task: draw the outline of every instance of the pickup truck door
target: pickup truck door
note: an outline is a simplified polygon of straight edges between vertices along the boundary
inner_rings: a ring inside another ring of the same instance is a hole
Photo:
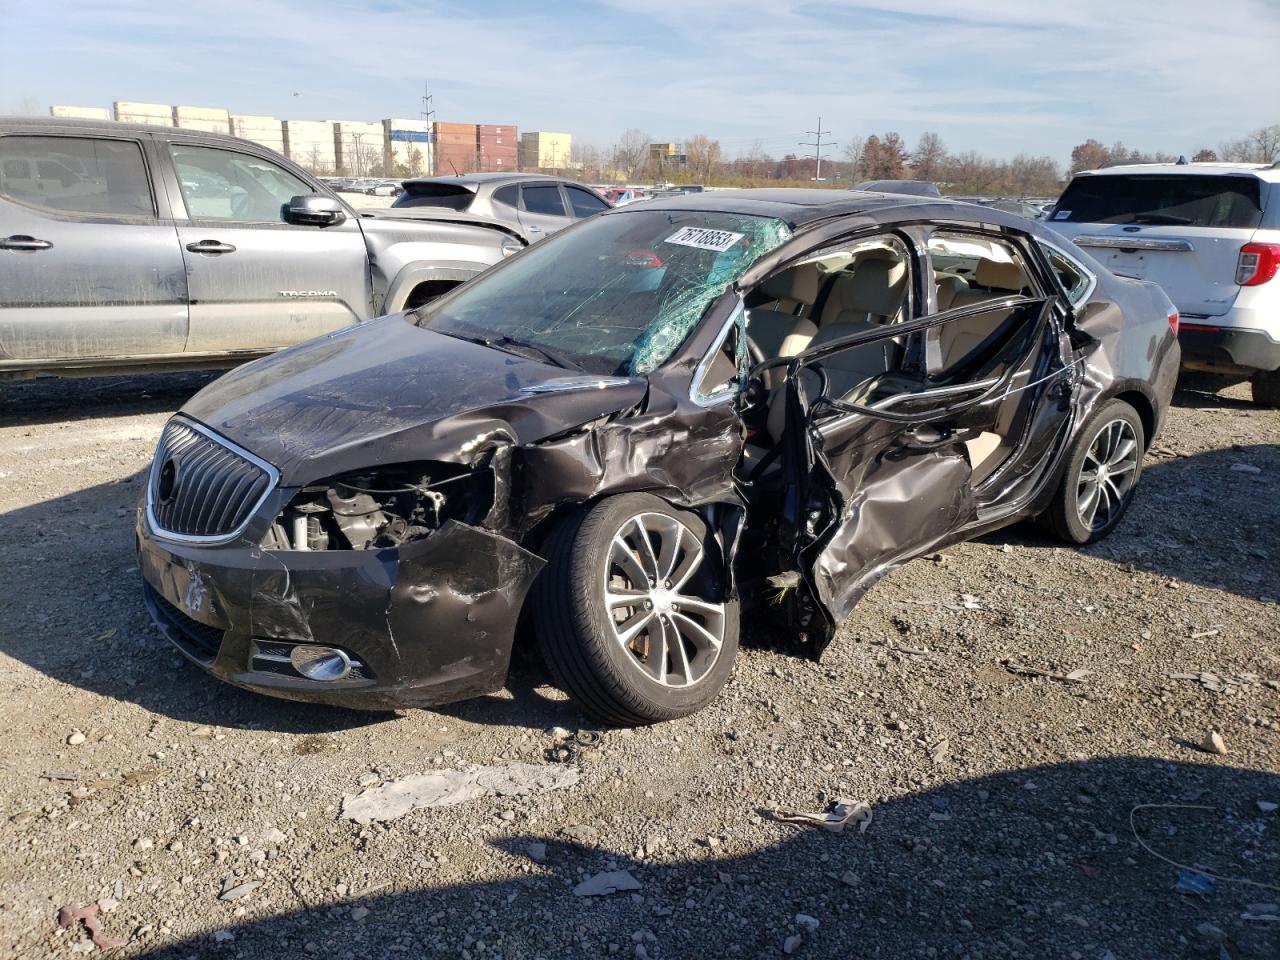
[[[46,130],[25,132],[19,127],[0,137],[0,368],[38,360],[89,361],[104,358],[182,354],[187,338],[187,288],[182,256],[166,199],[144,149],[146,135],[65,134]]]
[[[182,137],[156,134],[168,161],[169,191],[175,210],[184,213],[176,229],[186,265],[191,304],[187,353],[204,354],[270,351],[370,318],[372,293],[368,253],[360,226],[354,216],[330,227],[284,223],[283,212],[293,196],[327,192],[318,184],[267,156]]]

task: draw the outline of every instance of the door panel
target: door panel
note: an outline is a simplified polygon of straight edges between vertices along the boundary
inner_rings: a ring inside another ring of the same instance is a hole
[[[792,475],[807,518],[796,540],[798,567],[834,624],[846,617],[871,584],[903,561],[953,537],[967,526],[1013,512],[1019,506],[1001,483],[1027,475],[1019,469],[1034,461],[1041,473],[1048,469],[1045,437],[1062,436],[1069,412],[1053,388],[1063,374],[1061,331],[1051,302],[1014,297],[890,326],[799,355],[789,379],[789,435],[806,446]],[[928,354],[923,342],[947,326],[994,331],[953,364],[930,373],[904,365],[857,386],[848,398],[832,397],[822,371],[823,364],[848,363],[848,354],[893,339],[907,342],[903,358]],[[999,485],[1003,496],[991,497],[988,485]]]
[[[177,185],[189,219],[178,226],[179,242],[186,264],[191,301],[189,353],[206,353],[271,350],[317,336],[369,317],[371,289],[368,259],[362,231],[353,217],[329,228],[284,223],[280,213],[292,196],[316,192],[316,188],[284,168],[251,154],[181,142],[169,143]]]
[[[153,184],[140,140],[16,134],[0,138],[0,360],[84,359],[181,353],[185,346],[188,322],[186,276],[175,227],[160,217]]]

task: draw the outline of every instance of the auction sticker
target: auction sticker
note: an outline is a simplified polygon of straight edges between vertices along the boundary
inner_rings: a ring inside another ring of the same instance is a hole
[[[1055,212],[1053,219],[1058,220],[1064,220],[1070,218],[1072,211],[1070,210],[1059,210]]]
[[[700,249],[721,252],[726,251],[744,237],[743,233],[695,227],[685,227],[666,239],[664,242]]]

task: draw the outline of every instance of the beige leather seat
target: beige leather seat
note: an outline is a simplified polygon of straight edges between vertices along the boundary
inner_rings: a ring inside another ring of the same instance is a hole
[[[759,289],[776,300],[773,308],[757,307],[747,311],[747,333],[766,358],[794,356],[806,349],[819,330],[812,320],[796,315],[794,311],[811,308],[817,297],[819,278],[815,266],[807,264],[783,272],[768,279]]]
[[[1021,268],[1017,264],[999,262],[988,259],[980,259],[977,264],[974,276],[974,286],[958,292],[952,302],[952,307],[960,307],[1021,292],[1028,284]]]
[[[822,312],[822,324],[808,346],[812,349],[858,333],[879,329],[899,317],[905,300],[907,270],[902,262],[888,259],[872,258],[854,262],[854,266],[837,277]],[[849,398],[859,386],[897,366],[900,360],[901,347],[890,339],[838,352],[821,362],[829,380],[830,395],[835,398]],[[778,389],[770,397],[767,429],[775,441],[780,438],[785,425],[784,390]],[[818,388],[817,374],[810,374],[812,391]]]
[[[968,284],[963,278],[955,274],[947,274],[935,273],[935,281],[938,312],[944,312],[954,307],[957,296],[968,289]]]

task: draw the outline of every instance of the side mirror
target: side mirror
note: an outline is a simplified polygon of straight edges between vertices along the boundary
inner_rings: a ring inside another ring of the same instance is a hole
[[[318,194],[292,196],[284,212],[284,221],[293,224],[325,227],[339,224],[346,219],[346,212],[340,201],[335,198]]]

